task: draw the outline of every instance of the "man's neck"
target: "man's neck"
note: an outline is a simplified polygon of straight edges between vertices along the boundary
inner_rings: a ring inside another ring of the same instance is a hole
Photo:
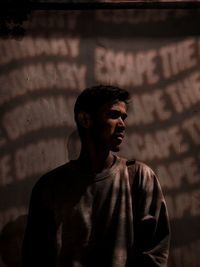
[[[85,171],[89,173],[98,173],[106,169],[110,168],[113,164],[114,163],[115,157],[111,152],[112,151],[97,151],[86,149],[85,149],[82,147],[80,155],[78,159],[78,161],[81,167]]]

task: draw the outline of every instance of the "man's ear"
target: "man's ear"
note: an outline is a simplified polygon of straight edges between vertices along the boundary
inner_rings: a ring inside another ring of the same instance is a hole
[[[78,113],[77,118],[79,123],[81,127],[86,128],[87,128],[87,129],[91,127],[91,122],[92,124],[91,117],[87,112],[82,111]]]

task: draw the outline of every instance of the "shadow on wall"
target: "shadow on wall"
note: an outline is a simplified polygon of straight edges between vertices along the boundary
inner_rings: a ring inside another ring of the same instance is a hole
[[[0,253],[3,263],[8,267],[20,267],[22,266],[21,257],[21,251],[24,234],[26,225],[27,217],[27,215],[22,215],[17,218],[17,219],[6,224],[2,230],[1,234],[0,235]]]
[[[68,159],[71,160],[77,159],[79,155],[81,146],[79,135],[77,130],[75,130],[69,135],[67,145],[68,155]]]
[[[22,267],[21,252],[23,239],[26,226],[27,219],[27,215],[21,215],[15,220],[8,222],[3,228],[0,234],[0,256],[2,261],[5,265],[7,267]],[[79,136],[77,130],[74,130],[70,135],[68,139],[67,146],[68,153],[69,157],[69,160],[72,160],[78,158],[80,150],[80,141]]]

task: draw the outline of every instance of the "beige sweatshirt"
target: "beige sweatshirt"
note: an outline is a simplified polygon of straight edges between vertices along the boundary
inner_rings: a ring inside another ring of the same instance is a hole
[[[115,164],[109,169],[95,175],[86,175],[78,167],[76,161],[72,161],[52,171],[41,178],[32,191],[27,227],[23,247],[23,261],[25,267],[52,267],[141,267],[166,266],[169,246],[169,224],[165,201],[157,178],[152,170],[146,164],[136,161],[130,161],[117,157]]]

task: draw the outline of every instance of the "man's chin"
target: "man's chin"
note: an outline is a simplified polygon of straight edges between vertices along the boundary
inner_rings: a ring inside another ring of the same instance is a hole
[[[110,150],[113,152],[119,152],[120,151],[120,147],[122,143],[122,140],[121,139],[117,139],[116,141],[115,139],[115,143],[114,141],[110,146]]]
[[[120,150],[120,145],[116,146],[115,146],[110,149],[112,152],[119,152]]]

